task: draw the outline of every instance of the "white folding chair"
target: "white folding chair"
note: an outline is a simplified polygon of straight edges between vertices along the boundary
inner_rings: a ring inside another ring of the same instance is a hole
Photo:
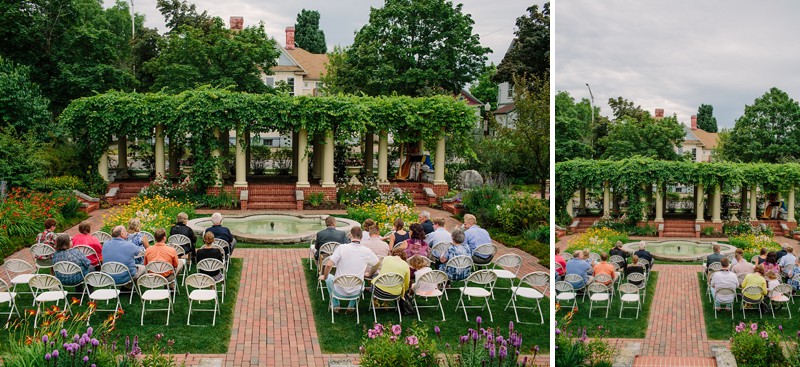
[[[375,288],[383,288],[402,287],[405,281],[403,276],[397,273],[383,273],[372,279],[373,290],[370,304],[370,308],[372,309],[375,322],[377,324],[377,316],[376,309],[391,309],[395,307],[377,307],[375,301],[384,302],[388,302],[395,301],[399,317],[399,322],[402,322],[402,314],[400,306],[400,300],[404,294],[380,296],[377,293]]]
[[[609,290],[610,297],[613,301],[614,285],[614,281],[611,276],[610,276],[606,274],[598,274],[594,276],[593,282],[604,284]]]
[[[589,258],[592,262],[593,263],[597,263],[601,261],[601,256],[598,254],[590,251]]]
[[[34,294],[29,288],[29,292],[22,292],[17,290],[17,286],[21,284],[28,285],[30,280],[35,274],[37,272],[37,268],[33,265],[23,260],[17,259],[7,259],[3,265],[7,277],[10,283],[13,287],[11,292],[18,294]]]
[[[167,240],[167,244],[174,244],[179,246],[183,248],[184,252],[187,256],[191,256],[191,252],[185,249],[193,247],[196,245],[192,243],[190,238],[184,235],[177,234],[175,235],[171,235]],[[194,258],[189,260],[194,261]]]
[[[127,265],[117,262],[104,262],[101,266],[101,272],[109,275],[113,277],[116,275],[128,274],[129,280],[125,282],[119,283],[114,283],[119,287],[127,285],[131,285],[129,304],[132,304],[132,300],[133,294],[137,289],[133,281],[133,274],[131,274],[127,266]]]
[[[141,231],[141,232],[146,239],[147,237],[148,243],[149,245],[153,245],[156,242],[155,239],[154,235],[152,233],[145,231]]]
[[[443,294],[443,290],[448,280],[447,274],[442,271],[434,270],[424,274],[415,281],[415,287],[421,287],[427,285],[435,287],[433,291],[427,294],[415,293],[413,300],[416,311],[418,317],[418,321],[421,321],[419,310],[419,308],[439,308],[442,314],[442,321],[445,321],[445,313],[441,302],[441,298]],[[438,305],[420,306],[417,301],[418,298],[422,298],[426,299],[432,298],[436,298]]]
[[[627,282],[634,285],[638,287],[642,296],[642,298],[646,300],[646,292],[647,280],[644,274],[640,273],[630,273],[627,277]]]
[[[763,300],[759,300],[755,302],[748,301],[744,294],[762,294],[762,288],[758,286],[748,286],[742,290],[743,297],[742,295],[741,309],[743,314],[743,318],[746,318],[745,309],[745,305],[753,305],[757,308],[759,312],[760,318],[764,318],[763,317],[761,309],[760,304]]]
[[[431,261],[429,258],[418,254],[416,254],[406,260],[406,262],[410,264],[413,258],[421,258],[424,263],[424,267],[430,267],[432,262]]]
[[[758,263],[759,255],[755,255],[752,257],[751,258],[750,262],[754,264],[754,265],[758,265]]]
[[[64,289],[60,281],[55,276],[44,274],[38,274],[30,279],[29,284],[34,293],[34,302],[37,308],[34,323],[34,328],[36,328],[38,324],[38,317],[41,312],[41,304],[49,302],[55,302],[56,306],[62,299],[65,303],[64,309],[72,315],[70,304],[67,298],[67,293]]]
[[[444,270],[446,274],[450,274],[452,272],[458,273],[467,270],[471,270],[473,267],[473,259],[469,256],[462,255],[460,256],[455,256],[449,259],[445,264],[445,268]],[[466,278],[462,279],[450,279],[450,286],[446,287],[444,291],[445,299],[449,300],[447,293],[447,289],[453,289],[458,288],[453,286],[455,282],[465,280]],[[452,271],[448,271],[448,269],[452,269]]]
[[[224,275],[214,282],[219,285],[220,283],[223,285],[217,287],[217,291],[222,293],[221,303],[224,303],[224,299],[226,290],[226,281],[225,268],[223,262],[216,259],[210,258],[205,259],[197,263],[197,271],[211,272],[220,271]]]
[[[625,263],[625,259],[622,256],[618,255],[613,255],[609,257],[609,262],[618,264]]]
[[[439,242],[431,248],[431,250],[429,253],[429,258],[434,261],[436,261],[441,255],[446,253],[453,244],[450,242]]]
[[[635,284],[625,283],[620,285],[618,289],[620,297],[620,312],[619,317],[622,318],[623,310],[627,308],[631,309],[636,308],[636,319],[638,319],[639,312],[641,307],[641,297],[639,293],[639,289]],[[634,307],[625,307],[625,303],[634,303],[637,305]]]
[[[9,308],[7,321],[4,328],[8,328],[11,316],[15,313],[19,318],[20,316],[15,300],[17,293],[11,291],[9,285],[2,279],[0,279],[0,304],[9,303]],[[4,312],[0,312],[0,315],[7,314]]]
[[[318,251],[318,255],[317,266],[320,274],[322,274],[324,267],[324,261],[333,254],[335,250],[340,244],[336,242],[327,242],[322,245]],[[321,292],[322,301],[325,299],[325,291],[327,287],[323,284],[324,280],[318,280],[317,285],[317,290]],[[331,271],[336,267],[334,266]]]
[[[577,294],[571,284],[565,281],[559,281],[555,283],[556,295],[556,301],[560,304],[563,309],[567,306],[561,303],[563,302],[572,301],[571,309],[575,307],[577,303]]]
[[[316,235],[315,235],[310,239],[309,244],[309,255],[308,259],[309,263],[309,270],[313,270],[315,261],[314,256],[316,253],[316,249],[315,245],[316,241]]]
[[[170,243],[169,246],[175,250],[178,257],[178,261],[182,264],[182,268],[180,276],[182,277],[182,285],[185,285],[185,281],[187,274],[189,266],[187,255],[185,251],[182,246],[175,244]]]
[[[782,279],[784,279],[788,278],[788,274],[791,274],[793,271],[795,267],[795,264],[787,264],[781,268],[781,273]]]
[[[560,276],[559,273],[564,270],[560,263],[555,262],[554,265],[555,269],[554,270],[553,276],[554,274],[554,279],[558,280]]]
[[[80,245],[73,247],[78,250],[82,253],[88,258],[91,256],[94,256],[99,259],[97,252],[92,248],[88,246],[84,245]]]
[[[638,262],[643,268],[644,270],[644,275],[646,280],[648,279],[651,266],[651,264],[648,260],[640,258]]]
[[[483,255],[478,257],[487,258],[493,257],[497,251],[497,246],[492,243],[485,243],[487,244],[482,244],[476,247],[472,254],[474,255],[472,256]],[[473,263],[473,268],[477,270],[484,267],[488,267],[492,265],[491,261],[484,264]]]
[[[587,285],[582,276],[575,274],[565,274],[564,280],[572,285],[573,291],[577,295],[579,292],[582,293],[582,302],[585,302],[586,290]],[[576,284],[580,284],[580,286],[576,286]]]
[[[31,246],[30,251],[35,263],[37,269],[37,273],[44,269],[48,270],[48,273],[52,269],[53,265],[52,261],[52,257],[55,252],[54,248],[42,243],[38,243]]]
[[[168,285],[169,281],[164,277],[158,274],[148,273],[138,278],[137,285],[142,302],[142,309],[140,323],[142,326],[146,310],[146,304],[154,302],[163,301],[167,302],[167,309],[152,309],[149,311],[167,311],[167,318],[166,325],[169,325],[170,314],[172,313],[172,299]]]
[[[464,286],[459,288],[461,295],[458,303],[456,309],[463,308],[466,320],[469,320],[467,312],[467,308],[480,308],[482,312],[484,308],[488,310],[491,322],[493,322],[493,318],[489,302],[489,299],[492,295],[492,285],[497,281],[497,275],[490,270],[480,270],[471,274],[465,281]],[[470,298],[475,297],[484,299],[484,305],[480,306],[466,306],[464,299],[464,295]],[[473,283],[481,287],[470,287],[469,283]]]
[[[334,316],[335,311],[333,305],[333,300],[335,299],[340,301],[340,306],[342,301],[350,302],[351,301],[355,301],[355,309],[357,317],[357,324],[360,324],[360,315],[358,305],[358,301],[362,294],[364,289],[364,281],[357,276],[353,275],[343,275],[334,278],[333,285],[341,288],[350,289],[357,289],[357,292],[350,296],[343,296],[330,293],[329,306],[331,313],[331,317],[332,323],[335,323]]]
[[[102,311],[111,312],[116,316],[117,312],[122,309],[119,297],[120,293],[113,278],[109,275],[102,272],[91,272],[84,277],[84,282],[87,286],[84,289],[84,294],[87,295],[89,300],[95,302],[95,307],[94,312]],[[102,309],[96,304],[99,302],[105,301],[107,306],[112,299],[116,301],[113,309]],[[91,313],[87,316],[87,326],[89,324]],[[90,286],[93,290],[89,292]]]
[[[589,318],[591,318],[593,307],[596,302],[605,302],[606,315],[605,316],[607,319],[610,308],[611,300],[610,292],[609,288],[605,285],[597,282],[594,282],[588,285],[588,290],[590,301],[590,305]]]
[[[176,294],[179,293],[179,288],[177,282],[177,273],[174,267],[169,263],[162,261],[156,261],[148,263],[145,267],[147,272],[161,275],[166,278],[171,285],[170,287],[174,292],[172,295],[172,301],[174,304],[175,300]],[[168,277],[162,274],[170,273],[173,275],[173,279],[169,281]]]
[[[215,325],[216,316],[219,311],[219,303],[216,288],[216,283],[213,278],[205,274],[196,273],[188,276],[185,283],[186,292],[189,302],[189,309],[187,319],[187,325],[190,325],[190,320],[192,311],[209,312],[213,312],[212,326]],[[204,302],[209,302],[213,301],[214,309],[193,309],[194,302],[201,304]]]
[[[719,288],[714,292],[714,296],[715,300],[719,298],[723,298],[732,297],[731,302],[719,302],[719,306],[729,306],[731,311],[731,316],[733,320],[734,316],[734,312],[733,309],[737,294],[736,290],[731,288]],[[717,318],[717,308],[715,305],[714,309],[715,319]]]
[[[564,258],[565,262],[571,260],[573,258],[572,254],[564,252],[562,252],[561,255]]]
[[[510,285],[509,288],[505,288],[493,287],[493,289],[508,289],[510,290],[514,288],[514,280],[516,280],[523,261],[521,256],[513,253],[508,253],[500,256],[492,261],[495,267],[492,271],[497,275],[498,279],[506,279],[510,281]]]
[[[717,262],[715,262],[707,266],[707,271],[702,274],[704,274],[704,279],[706,279],[708,284],[710,285],[711,278],[712,278],[715,273],[721,270],[721,263]],[[709,301],[713,301],[712,296],[711,287],[709,286],[705,288],[707,289],[707,293],[708,298],[709,296]],[[707,280],[705,277],[706,277],[707,274]]]
[[[67,261],[60,261],[54,264],[53,270],[56,277],[72,277],[80,275],[81,279],[78,283],[74,284],[62,284],[62,286],[70,287],[74,287],[75,291],[74,293],[78,293],[76,289],[84,284],[83,274],[80,266],[74,263]],[[83,292],[81,291],[80,305],[82,305],[83,297]]]
[[[228,271],[230,263],[230,256],[231,252],[230,249],[230,245],[227,241],[220,239],[214,239],[214,244],[222,248],[223,250],[224,257],[225,261],[226,272]]]
[[[96,231],[91,234],[91,235],[97,239],[101,244],[101,245],[112,238],[111,235],[105,232],[101,231]]]
[[[787,284],[779,284],[772,290],[772,294],[770,298],[770,306],[774,319],[774,309],[773,305],[778,304],[785,303],[786,308],[789,314],[789,318],[791,319],[791,307],[789,304],[791,300],[791,296],[793,288]]]
[[[544,272],[533,272],[523,276],[516,288],[512,288],[512,295],[504,310],[506,310],[510,305],[513,309],[515,314],[515,318],[518,323],[522,323],[518,316],[518,309],[531,309],[534,313],[538,309],[540,316],[540,323],[543,324],[543,316],[540,304],[540,300],[544,298],[543,291],[548,288],[549,280],[549,275]],[[536,307],[527,307],[517,306],[516,301],[517,297],[535,300],[536,302]],[[527,287],[522,285],[528,285]]]

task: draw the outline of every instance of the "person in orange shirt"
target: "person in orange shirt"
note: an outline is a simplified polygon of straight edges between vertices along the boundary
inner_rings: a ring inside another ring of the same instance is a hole
[[[160,228],[155,231],[154,236],[156,243],[152,246],[148,247],[146,251],[144,260],[146,265],[152,262],[161,261],[171,264],[176,270],[176,272],[181,272],[183,267],[183,263],[179,261],[176,250],[165,243],[166,237],[166,231]],[[172,272],[168,272],[160,274],[170,281],[174,280],[175,274]]]
[[[605,274],[609,275],[612,279],[612,281],[616,278],[616,273],[613,265],[607,262],[608,258],[608,253],[600,253],[601,261],[594,266],[594,274],[595,278],[598,274]],[[606,282],[601,284],[607,285],[612,282]]]

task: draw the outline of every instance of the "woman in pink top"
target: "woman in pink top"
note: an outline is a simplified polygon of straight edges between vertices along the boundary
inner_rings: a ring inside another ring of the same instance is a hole
[[[404,246],[407,258],[411,258],[412,256],[417,255],[427,257],[429,251],[429,247],[427,243],[424,239],[426,235],[423,228],[421,224],[415,223],[410,226],[411,233],[409,238]]]
[[[87,222],[83,222],[79,224],[78,229],[80,233],[72,237],[73,247],[81,245],[87,246],[95,250],[97,255],[91,255],[87,256],[88,259],[95,268],[95,270],[99,270],[102,259],[102,246],[98,239],[90,234],[91,232],[91,225]]]

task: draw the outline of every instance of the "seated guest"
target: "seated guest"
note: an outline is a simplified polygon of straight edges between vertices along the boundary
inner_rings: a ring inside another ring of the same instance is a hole
[[[100,270],[100,265],[102,261],[102,246],[99,240],[95,237],[91,235],[91,225],[87,222],[83,222],[79,224],[78,229],[80,233],[72,237],[73,246],[87,246],[96,251],[96,255],[89,255],[88,258],[95,270]]]
[[[777,274],[781,274],[781,267],[777,264],[776,253],[772,251],[768,252],[766,260],[761,264],[764,266],[764,270],[765,274],[770,271],[774,272]]]
[[[737,275],[729,270],[729,258],[724,257],[719,261],[722,267],[721,270],[716,272],[711,276],[710,285],[713,291],[715,302],[715,307],[719,308],[721,304],[727,304],[731,303],[735,300],[736,294],[728,295],[717,297],[716,292],[718,289],[725,288],[736,290],[739,285]]]
[[[366,218],[368,219],[365,219],[361,226],[362,230],[362,235],[361,242],[362,244],[369,239],[370,235],[369,231],[371,227],[375,226],[376,224],[374,220],[370,218]]]
[[[140,247],[140,253],[143,253],[149,246],[149,241],[147,237],[140,230],[141,224],[139,218],[133,218],[129,220],[127,231],[128,231],[128,235],[127,240]],[[144,260],[143,256],[137,256],[135,259],[136,264],[143,264]]]
[[[783,244],[781,246],[781,250],[777,251],[776,254],[776,258],[779,263],[783,256],[784,256],[788,253],[787,249],[792,247],[791,245]]]
[[[433,220],[433,225],[434,231],[426,235],[425,240],[428,244],[428,245],[432,247],[439,243],[446,242],[452,242],[451,234],[444,227],[445,223],[445,219],[440,217]],[[433,254],[437,257],[442,254]]]
[[[197,240],[196,236],[194,232],[191,228],[187,226],[188,219],[188,215],[184,212],[180,212],[176,217],[176,221],[175,225],[171,227],[169,235],[181,235],[185,236],[190,239],[190,244],[182,245],[181,246],[192,261],[196,256],[196,244]]]
[[[81,273],[67,274],[55,273],[56,278],[65,286],[75,286],[82,282],[84,278],[92,269],[90,260],[78,249],[71,248],[72,242],[69,235],[63,234],[56,237],[55,248],[56,252],[52,255],[53,265],[62,262],[70,262],[79,266],[81,270]],[[83,290],[81,285],[77,290]]]
[[[394,229],[388,237],[388,244],[392,249],[410,238],[410,234],[404,229],[404,222],[401,218],[396,218],[393,224]]]
[[[617,241],[614,248],[609,251],[609,256],[620,256],[622,259],[622,261],[617,262],[617,265],[624,271],[627,265],[626,259],[630,256],[627,252],[622,249],[623,245],[622,241]]]
[[[487,231],[476,224],[476,217],[471,214],[464,215],[465,240],[473,255],[473,262],[476,264],[487,264],[491,262],[493,255],[488,256],[474,253],[477,247],[484,244],[491,244],[492,242],[490,235]]]
[[[768,250],[765,248],[761,248],[760,253],[760,254],[757,258],[757,263],[756,263],[753,265],[763,264],[767,259]]]
[[[562,266],[561,267],[557,269],[557,276],[558,280],[562,279],[566,272],[566,261],[562,255],[561,254],[561,249],[557,247],[556,246],[555,253],[555,262]]]
[[[415,294],[424,295],[433,295],[437,289],[437,286],[433,284],[424,283],[419,283],[418,281],[423,275],[432,271],[432,268],[428,266],[424,258],[417,256],[408,259],[409,265],[414,271],[414,282],[411,287],[411,291]]]
[[[794,289],[796,291],[800,290],[800,281],[794,279],[796,275],[800,275],[800,259],[796,259],[795,267],[786,275],[789,279],[786,284],[790,284]]]
[[[465,243],[465,235],[463,230],[459,229],[455,229],[451,234],[454,245],[449,248],[448,251],[439,258],[440,261],[439,270],[445,271],[451,281],[459,281],[467,278],[471,273],[471,267],[459,269],[446,266],[447,261],[452,258],[458,256],[467,256],[471,257],[471,252],[469,248]]]
[[[432,233],[435,230],[433,222],[430,219],[430,212],[426,211],[421,211],[418,216],[418,220],[420,224],[421,224],[424,231],[425,235]]]
[[[593,277],[588,275],[593,273],[592,267],[583,258],[583,251],[578,250],[574,252],[573,258],[566,262],[566,275],[573,274],[579,275],[583,280],[580,282],[571,283],[574,288],[582,288],[592,282]]]
[[[315,259],[319,259],[318,251],[322,245],[329,242],[334,242],[340,244],[349,242],[347,238],[347,234],[344,232],[336,229],[336,218],[332,216],[328,216],[325,220],[326,228],[320,231],[316,234],[315,247],[317,252],[315,255]]]
[[[362,235],[361,227],[353,226],[350,232],[352,242],[338,246],[332,255],[326,259],[319,280],[326,282],[327,288],[331,297],[331,305],[335,311],[339,309],[339,301],[332,296],[335,295],[342,297],[352,297],[359,294],[360,288],[345,288],[334,285],[335,278],[340,276],[349,275],[355,276],[363,280],[365,275],[365,269],[375,267],[378,263],[379,259],[372,251],[360,244],[360,239]],[[349,302],[348,308],[354,308],[358,300],[353,300]],[[336,274],[331,276],[330,272],[334,265],[336,268]],[[404,267],[408,270],[407,263]]]
[[[611,281],[602,282],[602,284],[607,285],[611,284],[616,278],[617,274],[615,270],[613,265],[607,262],[609,255],[605,253],[600,254],[601,261],[594,266],[593,274],[595,278],[600,274],[605,274],[611,276]]]
[[[406,258],[409,258],[415,255],[427,257],[429,251],[429,247],[425,240],[425,235],[424,230],[420,224],[415,223],[410,226],[411,233],[410,238],[406,241],[405,245],[401,245],[399,248],[405,250]]]
[[[410,280],[410,270],[409,265],[406,261],[406,252],[398,248],[392,251],[391,256],[387,256],[379,260],[378,264],[364,275],[371,278],[376,271],[380,274],[396,273],[404,277],[404,282],[398,285],[393,287],[373,286],[373,293],[380,298],[392,298],[398,296],[404,295],[409,288]]]
[[[772,271],[768,271],[765,275],[766,283],[767,281],[768,297],[771,299],[776,296],[777,296],[781,293],[773,292],[774,288],[781,284],[778,274]],[[775,297],[778,298],[780,297]]]
[[[103,247],[102,256],[105,262],[120,262],[128,267],[128,273],[116,274],[112,276],[117,284],[126,283],[132,279],[135,281],[146,271],[143,265],[136,264],[134,258],[139,255],[141,248],[126,240],[127,234],[125,227],[120,225],[113,228],[111,235],[113,237],[104,243]]]
[[[381,257],[388,256],[389,252],[389,245],[382,240],[377,226],[374,225],[369,228],[369,236],[366,241],[362,241],[362,245],[368,248],[374,252],[376,256]]]
[[[36,243],[42,243],[54,248],[55,248],[57,235],[55,231],[57,226],[56,220],[52,218],[47,218],[44,223],[44,231],[38,234],[36,238]],[[51,255],[47,255],[49,256],[36,257],[36,263],[41,266],[50,266],[53,264]]]
[[[146,265],[152,262],[159,261],[165,262],[171,264],[177,273],[181,272],[183,268],[183,263],[179,261],[176,250],[171,247],[166,245],[166,231],[160,228],[155,231],[154,236],[156,243],[148,248],[145,253],[144,263]],[[159,274],[171,281],[174,280],[175,276],[174,272],[168,271],[169,272]]]
[[[707,256],[706,263],[705,262],[706,268],[706,273],[708,273],[708,267],[712,264],[721,262],[721,258],[726,258],[720,252],[721,248],[719,244],[714,244],[712,248],[713,249],[713,253]]]
[[[787,265],[794,265],[797,259],[793,252],[793,246],[787,245],[785,249],[786,253],[784,256],[779,259],[778,264],[783,271],[784,274],[788,274]]]
[[[653,260],[652,256],[649,251],[646,251],[645,247],[646,247],[644,242],[640,243],[639,248],[634,254],[637,255],[640,260],[644,260],[648,261],[647,270],[649,271],[653,264]]]
[[[743,250],[738,248],[735,251],[735,257],[737,261],[736,264],[731,267],[730,271],[737,275],[737,277],[743,274],[749,274],[753,272],[755,266],[751,263],[744,260],[743,255]]]
[[[228,256],[234,251],[236,240],[233,236],[228,228],[222,226],[223,216],[217,212],[212,214],[211,219],[212,223],[212,227],[207,228],[205,232],[210,232],[214,234],[215,238],[225,240],[230,245],[230,249],[225,251]]]
[[[215,235],[211,232],[205,232],[203,238],[204,247],[197,249],[196,260],[198,263],[203,260],[209,258],[224,261],[224,254],[219,249],[212,246],[215,240]],[[220,270],[208,271],[199,270],[200,273],[211,276],[216,281],[220,280],[225,276]]]
[[[635,273],[644,274],[645,268],[640,264],[638,255],[633,255],[631,259],[632,263],[625,268],[624,273],[626,277],[631,274]],[[644,282],[642,281],[628,281],[632,284],[639,286]]]
[[[741,288],[744,289],[750,286],[756,286],[761,289],[755,293],[742,293],[744,299],[751,303],[762,303],[765,295],[766,295],[768,290],[764,276],[765,273],[763,265],[755,265],[754,272],[746,276],[742,283]]]

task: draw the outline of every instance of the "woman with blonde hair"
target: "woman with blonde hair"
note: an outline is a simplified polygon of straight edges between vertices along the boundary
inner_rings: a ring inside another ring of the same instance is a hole
[[[196,261],[199,262],[205,259],[212,258],[220,261],[224,261],[223,258],[224,254],[218,249],[213,247],[215,239],[214,233],[210,232],[205,232],[203,239],[204,245],[196,251]],[[211,276],[216,281],[220,280],[225,275],[218,271],[204,271],[200,270],[199,272]]]
[[[141,224],[139,218],[133,218],[129,220],[127,229],[128,233],[127,240],[138,246],[142,248],[141,251],[143,252],[149,247],[149,243],[147,238],[144,233],[140,231]],[[137,265],[142,265],[144,262],[144,257],[142,256],[140,257],[135,257],[134,260]]]

